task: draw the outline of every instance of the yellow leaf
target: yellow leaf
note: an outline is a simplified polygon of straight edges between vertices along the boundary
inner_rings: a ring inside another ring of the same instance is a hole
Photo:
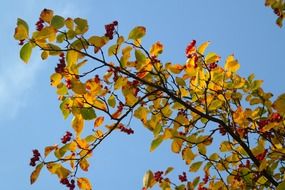
[[[159,41],[157,42],[156,43],[152,45],[150,52],[150,55],[153,56],[157,56],[163,52],[163,43],[162,45]]]
[[[65,24],[66,26],[69,30],[73,30],[74,26],[74,22],[72,18],[68,18],[65,20]]]
[[[197,161],[199,162],[194,162],[196,163],[191,164],[190,168],[190,172],[194,172],[198,171],[201,166],[203,163],[202,161]]]
[[[77,180],[77,184],[80,190],[92,190],[92,188],[91,184],[87,178],[78,178]]]
[[[126,85],[127,83],[127,78],[123,77],[119,77],[116,81],[114,85],[114,89],[117,90],[121,88],[121,87]]]
[[[220,60],[220,56],[215,53],[211,52],[208,54],[207,55],[205,58],[206,65],[207,64],[209,64],[214,63]]]
[[[259,171],[263,171],[265,169],[267,169],[265,168],[269,165],[268,164],[266,159],[263,159],[260,164],[259,168],[258,169]]]
[[[95,139],[96,138],[100,139],[101,138],[105,135],[104,134],[101,130],[97,130],[95,133],[94,137],[95,135]]]
[[[50,77],[50,84],[55,87],[59,84],[61,83],[62,75],[58,73],[53,73]]]
[[[45,147],[45,149],[44,153],[45,157],[52,151],[58,148],[58,146],[56,145],[52,145],[54,146],[49,146]]]
[[[77,137],[76,140],[77,146],[81,149],[88,149],[88,145],[89,146],[86,140],[84,139],[79,138],[81,137]]]
[[[19,18],[18,17],[17,23],[17,27],[15,29],[14,38],[17,40],[24,40],[28,38],[29,36],[29,29],[27,23],[23,20]]]
[[[77,148],[77,143],[74,141],[73,141],[69,144],[69,148],[71,152],[75,152],[75,151]]]
[[[147,188],[151,187],[151,184],[153,180],[153,174],[149,169],[145,174],[143,178],[143,187]]]
[[[179,153],[181,149],[183,142],[183,140],[179,139],[174,139],[172,142],[171,146],[171,150],[175,153]]]
[[[50,163],[46,165],[47,168],[52,174],[56,174],[60,180],[61,179],[66,178],[70,173],[70,171],[62,166],[61,164],[55,163]]]
[[[281,94],[274,102],[273,105],[272,105],[274,109],[278,111],[280,114],[284,115],[285,113],[285,93]]]
[[[104,121],[104,117],[103,116],[96,118],[96,120],[94,122],[94,126],[95,128],[100,126]]]
[[[207,42],[205,42],[198,47],[198,53],[203,54],[204,54],[204,52],[210,43],[208,40]]]
[[[93,45],[97,48],[98,48],[97,51],[94,52],[96,52],[108,42],[109,38],[104,36],[102,37],[97,36],[93,36],[89,38],[88,41],[89,43]]]
[[[139,107],[136,111],[135,109],[134,116],[139,119],[144,123],[147,121],[147,115],[149,111],[147,108],[143,107]]]
[[[86,159],[82,159],[79,164],[80,168],[84,171],[88,171],[89,165],[88,161]]]
[[[146,28],[142,26],[138,26],[134,28],[133,28],[129,34],[128,38],[131,39],[136,40],[142,38],[144,36],[146,32]]]
[[[184,150],[183,148],[182,155],[183,161],[184,159],[187,165],[188,165],[193,161],[196,156],[192,151],[190,148],[185,148]]]
[[[74,116],[72,120],[72,126],[75,132],[76,132],[76,136],[80,136],[81,133],[83,129],[84,125],[84,121],[82,117],[83,116],[77,115],[79,116]]]
[[[44,21],[50,23],[53,17],[53,11],[48,9],[43,9],[40,15],[40,18]]]
[[[224,69],[231,72],[236,72],[240,67],[240,65],[236,59],[235,59],[233,55],[231,55],[227,57]]]
[[[106,104],[102,101],[98,99],[96,99],[93,101],[93,105],[98,109],[103,110],[107,110]]]
[[[179,74],[184,68],[185,67],[179,64],[174,64],[168,63],[170,64],[166,64],[166,68],[171,71],[171,72],[175,74]]]
[[[222,152],[226,152],[232,150],[232,148],[231,144],[227,141],[223,141],[220,145],[220,151]]]
[[[43,163],[39,163],[41,164],[37,165],[35,169],[32,173],[30,177],[30,183],[33,184],[37,179],[44,164]]]
[[[76,51],[70,50],[72,51],[68,51],[66,54],[66,59],[68,68],[70,68],[77,63],[78,59],[78,53]]]

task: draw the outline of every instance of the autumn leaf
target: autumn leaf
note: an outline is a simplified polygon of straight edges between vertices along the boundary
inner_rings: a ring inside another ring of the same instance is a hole
[[[97,118],[96,119],[94,122],[94,126],[95,128],[100,126],[104,121],[104,117],[102,116],[101,116]]]
[[[43,10],[40,15],[40,18],[44,21],[48,23],[50,23],[53,17],[53,10],[47,9],[43,9]]]
[[[141,38],[145,35],[146,31],[146,28],[142,26],[138,26],[134,28],[133,28],[129,34],[128,38],[133,40],[137,40]]]
[[[78,115],[79,116],[74,116],[72,120],[72,127],[76,133],[76,136],[80,136],[81,133],[83,129],[84,125],[84,121],[82,117]]]
[[[91,184],[87,178],[84,178],[82,177],[77,179],[77,184],[80,190],[92,190],[92,188]]]
[[[31,56],[32,52],[32,47],[31,43],[27,43],[21,48],[20,53],[20,57],[24,63],[28,63],[29,60]]]
[[[80,168],[84,171],[88,171],[89,165],[88,161],[86,160],[88,159],[82,159],[79,163]]]
[[[23,20],[19,18],[17,20],[17,27],[15,29],[14,38],[17,40],[24,40],[28,38],[29,36],[29,28],[27,23]]]
[[[285,93],[283,94],[282,94],[279,96],[278,97],[274,102],[273,105],[272,105],[274,109],[278,111],[279,113],[284,115],[285,113]]]
[[[44,164],[42,163],[41,163],[37,165],[35,169],[31,174],[30,179],[30,183],[33,184],[37,179]]]
[[[225,65],[225,70],[232,72],[236,72],[240,67],[240,65],[236,59],[235,59],[233,55],[231,55],[227,57]]]

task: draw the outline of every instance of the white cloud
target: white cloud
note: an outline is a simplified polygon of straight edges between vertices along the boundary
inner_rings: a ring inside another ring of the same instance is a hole
[[[9,67],[5,67],[5,69],[1,68],[0,71],[0,116],[1,114],[0,120],[12,119],[16,117],[17,113],[19,113],[19,110],[25,106],[25,101],[29,93],[29,89],[31,89],[35,83],[35,81],[37,74],[43,66],[37,62],[41,61],[39,60],[32,60],[28,65],[18,62],[20,61],[15,61],[14,63],[9,65]]]

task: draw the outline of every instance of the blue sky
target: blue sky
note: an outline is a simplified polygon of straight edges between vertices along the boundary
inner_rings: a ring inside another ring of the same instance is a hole
[[[138,25],[146,26],[148,31],[144,41],[146,47],[158,40],[164,44],[165,48],[162,61],[170,61],[178,63],[185,61],[184,50],[188,43],[194,39],[199,43],[206,41],[212,41],[209,50],[219,53],[224,59],[227,55],[234,53],[241,65],[240,74],[246,76],[255,72],[256,78],[264,80],[264,87],[266,91],[270,91],[277,95],[285,91],[284,78],[285,65],[284,60],[284,46],[285,42],[284,29],[280,29],[274,24],[275,17],[271,10],[265,7],[262,1],[255,1],[241,0],[236,2],[224,0],[215,1],[211,0],[198,1],[190,0],[159,0],[151,1],[111,0],[107,1],[77,0],[44,0],[40,1],[34,0],[10,0],[1,3],[0,21],[1,23],[0,48],[0,148],[2,152],[0,158],[0,176],[1,188],[14,190],[27,189],[35,190],[44,189],[65,189],[57,181],[56,176],[51,176],[44,169],[36,184],[29,186],[29,176],[32,170],[29,166],[29,160],[32,155],[31,150],[38,147],[41,151],[46,145],[51,145],[58,142],[69,126],[69,121],[64,121],[58,108],[58,102],[53,88],[49,86],[49,78],[57,61],[53,60],[44,62],[40,60],[38,52],[34,52],[29,65],[24,65],[18,57],[19,47],[13,37],[16,20],[19,16],[26,20],[32,29],[42,8],[54,9],[55,13],[64,16],[88,18],[91,29],[102,34],[104,25],[118,19],[121,34],[127,35],[129,30]],[[149,153],[149,145],[153,136],[137,122],[132,124],[136,134],[128,137],[123,134],[113,135],[109,141],[103,143],[95,153],[88,175],[92,181],[95,189],[141,189],[143,173],[148,169],[157,170],[162,170],[169,166],[177,166],[178,173],[186,169],[178,155],[170,154],[170,148],[164,143],[155,153]]]

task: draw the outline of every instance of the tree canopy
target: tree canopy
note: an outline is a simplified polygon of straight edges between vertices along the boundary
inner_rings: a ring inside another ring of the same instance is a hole
[[[56,145],[46,146],[43,154],[35,148],[30,164],[34,169],[30,177],[31,184],[35,182],[44,166],[51,174],[56,175],[61,183],[71,190],[77,185],[79,189],[86,190],[92,189],[92,179],[77,175],[79,170],[88,172],[89,162],[98,146],[109,138],[112,133],[121,132],[129,135],[133,135],[132,121],[136,119],[149,131],[153,134],[150,151],[154,151],[163,141],[171,141],[171,151],[185,161],[185,171],[179,176],[180,184],[175,183],[167,175],[176,167],[171,164],[163,171],[146,171],[143,180],[143,189],[145,190],[157,185],[162,189],[175,189],[179,190],[190,189],[258,189],[271,188],[284,189],[285,133],[285,93],[273,99],[273,94],[262,89],[262,80],[255,79],[254,73],[247,77],[243,77],[238,74],[240,64],[234,55],[229,55],[222,64],[220,55],[207,49],[211,42],[201,42],[191,41],[185,49],[185,63],[161,62],[160,57],[165,46],[159,41],[146,48],[142,43],[147,31],[143,26],[134,27],[125,37],[118,32],[119,22],[115,21],[105,25],[105,34],[95,34],[90,31],[88,21],[82,18],[65,18],[48,9],[43,9],[36,24],[36,31],[30,31],[29,26],[23,19],[18,18],[14,36],[21,46],[20,57],[27,64],[35,48],[40,49],[42,61],[52,56],[58,58],[58,62],[50,78],[50,84],[55,88],[60,104],[60,109],[64,118],[72,117],[70,129]],[[267,5],[278,11],[277,25],[282,26],[284,1],[265,1]]]

